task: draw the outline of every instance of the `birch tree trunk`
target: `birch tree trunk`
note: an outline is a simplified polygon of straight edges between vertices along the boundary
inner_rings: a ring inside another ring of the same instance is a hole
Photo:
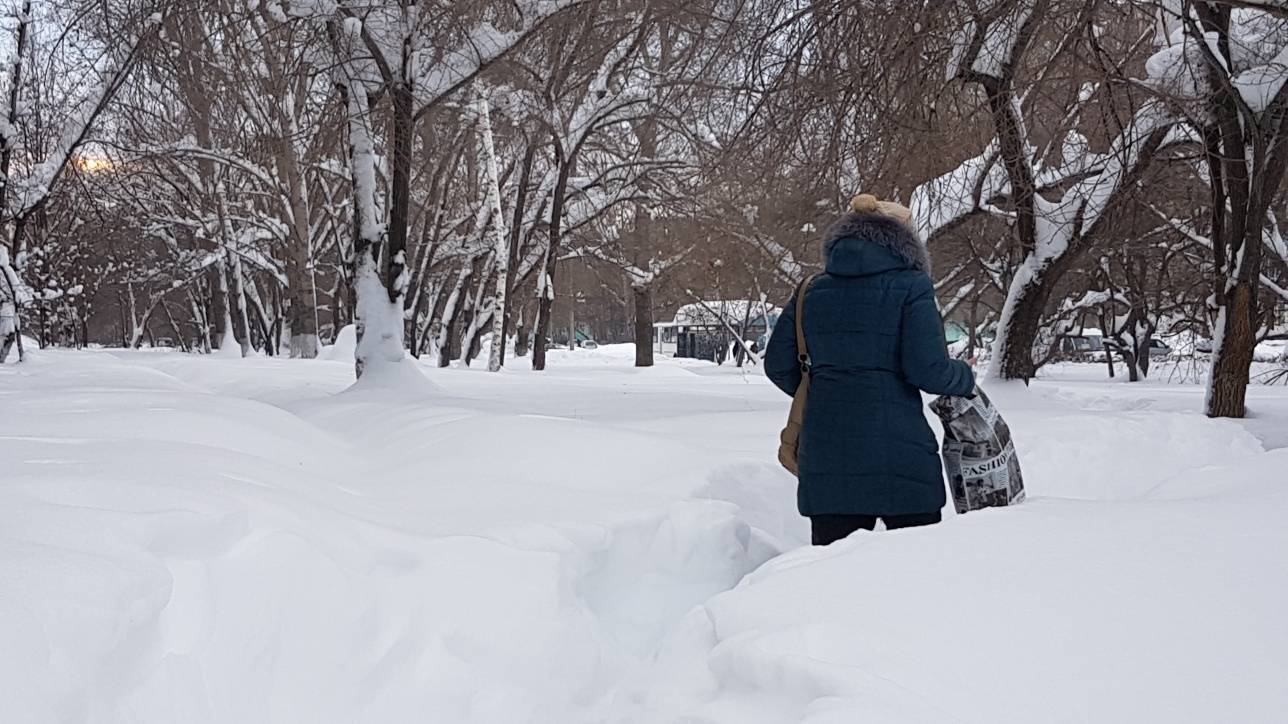
[[[520,264],[519,258],[528,199],[528,188],[538,149],[538,145],[529,143],[524,158],[516,194],[511,227],[509,231],[509,256],[505,275],[506,296],[499,308],[503,318],[503,330],[508,334],[511,329],[515,330],[515,353],[519,358],[526,355],[528,342],[526,336],[526,332],[516,320],[521,314],[516,315],[511,312],[518,268]],[[507,348],[503,345],[500,350],[503,364]]]
[[[308,208],[305,198],[306,191],[291,136],[287,135],[280,138],[277,159],[279,169],[287,188],[291,215],[290,242],[286,251],[287,303],[288,324],[290,329],[290,357],[311,359],[317,357],[319,345],[315,301],[316,297],[312,272],[312,257]]]
[[[499,183],[499,174],[494,145],[489,104],[486,98],[479,98],[478,103],[480,122],[480,137],[483,148],[485,176],[484,183],[489,216],[488,230],[493,248],[496,284],[492,305],[491,339],[488,364],[489,371],[495,372],[501,369],[506,341],[504,312],[509,280],[510,245],[504,222]]]

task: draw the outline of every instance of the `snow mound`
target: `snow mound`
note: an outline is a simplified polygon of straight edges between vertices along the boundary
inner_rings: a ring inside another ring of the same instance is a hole
[[[319,358],[334,361],[345,361],[352,362],[355,358],[357,341],[356,336],[356,329],[354,325],[346,325],[337,334],[334,344],[323,346],[319,352]]]
[[[38,341],[24,334],[21,338],[23,351],[27,361],[30,361],[36,357],[40,351],[40,347]],[[9,350],[7,358],[0,363],[13,363],[17,362],[19,355],[17,342],[15,342]]]
[[[410,356],[396,362],[377,360],[368,362],[362,374],[346,392],[351,394],[359,393],[386,398],[392,401],[400,401],[406,399],[422,399],[432,397],[441,393],[441,389],[426,377],[422,367]]]
[[[419,396],[400,364],[373,374],[367,389],[350,390],[351,363],[49,350],[38,365],[0,365],[0,671],[7,722],[377,723],[433,719],[456,723],[663,724],[910,722],[1277,721],[1288,702],[1282,679],[1288,663],[1288,569],[1287,488],[1281,483],[1288,450],[1262,452],[1243,424],[1205,420],[1200,387],[1062,382],[988,389],[1012,427],[1033,497],[1021,506],[951,517],[938,527],[856,535],[826,549],[803,547],[808,527],[795,513],[794,481],[771,460],[787,399],[757,374],[669,374],[618,367],[568,365],[537,375],[435,370],[433,398]],[[1288,388],[1253,387],[1249,399],[1266,430],[1288,420]]]
[[[243,354],[242,349],[232,333],[226,333],[222,336],[220,346],[215,348],[211,351],[212,356],[224,358],[243,358]]]
[[[891,722],[987,721],[1022,722],[1275,720],[1288,702],[1288,691],[1275,684],[1288,634],[1281,612],[1288,603],[1287,564],[1239,550],[1280,550],[1288,541],[1281,524],[1288,494],[1276,477],[1288,461],[1288,452],[1251,458],[1200,476],[1210,481],[1242,481],[1237,493],[1220,496],[1221,517],[1192,498],[1127,506],[1108,504],[1074,507],[1039,499],[1012,510],[974,513],[932,528],[853,538],[823,550],[803,549],[781,556],[689,615],[661,648],[655,668],[631,687],[616,721],[692,721],[749,724],[855,721],[855,715]],[[1214,672],[1220,672],[1222,697],[1208,696]],[[1214,638],[1189,634],[1196,627],[1220,633]]]

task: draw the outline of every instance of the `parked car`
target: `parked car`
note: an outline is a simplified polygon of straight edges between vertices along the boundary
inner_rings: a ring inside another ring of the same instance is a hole
[[[1084,362],[1096,362],[1105,361],[1107,353],[1105,342],[1101,334],[1089,330],[1080,335],[1072,335],[1061,338],[1057,350],[1057,357],[1062,360]]]
[[[1149,355],[1151,359],[1164,359],[1170,356],[1173,351],[1172,347],[1158,339],[1155,338],[1151,340],[1151,345],[1149,351]]]
[[[1165,359],[1172,355],[1174,350],[1171,346],[1157,338],[1151,338],[1150,346],[1148,352],[1149,357],[1154,360]],[[1121,355],[1124,353],[1122,347],[1116,340],[1105,340],[1100,337],[1096,337],[1100,342],[1101,349],[1117,353]],[[1109,352],[1103,352],[1096,356],[1095,361],[1105,361],[1105,355]]]
[[[1254,360],[1261,362],[1278,362],[1285,359],[1285,353],[1288,348],[1288,340],[1282,339],[1266,339],[1256,345],[1254,352]]]

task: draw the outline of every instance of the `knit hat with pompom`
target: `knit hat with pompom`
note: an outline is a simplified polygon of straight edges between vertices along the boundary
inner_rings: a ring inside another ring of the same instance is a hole
[[[890,217],[908,226],[912,226],[912,214],[910,210],[897,202],[879,200],[871,194],[859,194],[851,200],[850,206],[853,211],[860,214],[875,213]]]

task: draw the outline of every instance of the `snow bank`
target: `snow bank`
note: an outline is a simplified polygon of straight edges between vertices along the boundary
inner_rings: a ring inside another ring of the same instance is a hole
[[[426,376],[421,365],[414,358],[406,357],[399,361],[375,360],[373,364],[368,364],[363,373],[349,389],[351,393],[381,394],[391,401],[412,398],[422,399],[434,396],[440,390]]]
[[[413,358],[406,356],[397,362],[374,359],[361,378],[352,385],[350,391],[355,392],[391,396],[395,400],[401,396],[428,399],[440,391],[425,375],[422,366]],[[322,346],[317,359],[345,363],[352,369],[356,356],[357,344],[356,329],[354,325],[346,325],[336,334],[335,344]]]
[[[1197,388],[1039,383],[1031,390],[1009,385],[989,389],[1015,432],[1031,500],[1020,507],[952,517],[939,527],[855,536],[826,550],[802,548],[770,561],[732,590],[693,610],[660,647],[652,669],[623,687],[613,721],[735,723],[884,721],[901,722],[1273,721],[1288,705],[1288,690],[1274,684],[1288,669],[1288,620],[1279,613],[1288,602],[1288,562],[1265,552],[1288,549],[1282,518],[1288,511],[1288,491],[1281,482],[1288,449],[1263,452],[1261,442],[1238,422],[1208,420],[1194,412]],[[1288,429],[1288,394],[1253,388],[1279,427]]]
[[[1221,495],[1189,488],[1172,500],[1131,505],[1092,503],[1074,506],[1042,498],[1015,509],[963,516],[936,528],[854,538],[825,550],[802,549],[771,561],[736,588],[694,611],[663,646],[652,674],[632,687],[618,721],[839,722],[862,718],[887,722],[1275,721],[1288,705],[1288,691],[1282,687],[1288,626],[1281,612],[1288,603],[1288,564],[1263,552],[1288,549],[1282,524],[1288,493],[1279,482],[1288,450],[1189,477],[1228,483]]]
[[[433,370],[433,396],[406,394],[405,388],[349,391],[352,362],[50,350],[39,365],[0,365],[0,681],[5,682],[5,720],[39,723],[125,722],[407,722],[431,718],[452,723],[893,722],[1274,721],[1288,704],[1281,682],[1288,667],[1288,562],[1267,552],[1288,549],[1288,491],[1281,483],[1288,448],[1264,452],[1288,418],[1288,388],[1252,388],[1250,403],[1260,417],[1245,424],[1209,421],[1197,414],[1202,388],[1104,384],[1071,379],[989,389],[1014,430],[1033,499],[1020,507],[952,517],[936,528],[857,536],[825,550],[802,547],[809,530],[794,510],[794,482],[771,458],[787,400],[756,374],[699,374],[667,359],[654,370],[633,370],[625,349],[578,350],[543,374]]]
[[[7,465],[0,487],[0,642],[7,715],[24,722],[407,722],[429,710],[452,722],[603,722],[609,691],[691,606],[727,588],[778,551],[755,537],[730,503],[685,498],[702,480],[697,446],[552,415],[504,415],[361,390],[323,399],[308,388],[291,397],[282,392],[288,382],[334,391],[345,364],[298,360],[237,360],[127,352],[51,353],[49,365],[1,368],[0,453]],[[643,454],[645,464],[614,472],[623,457]],[[240,396],[267,391],[283,408]]]
[[[22,337],[22,342],[24,353],[28,361],[34,358],[40,351],[40,346],[37,340],[24,334]],[[16,363],[19,357],[18,346],[15,341],[8,353],[8,357],[0,363]]]
[[[334,344],[323,346],[319,353],[319,358],[334,361],[347,361],[351,363],[355,358],[357,342],[356,337],[356,329],[354,325],[345,325],[337,334]]]

